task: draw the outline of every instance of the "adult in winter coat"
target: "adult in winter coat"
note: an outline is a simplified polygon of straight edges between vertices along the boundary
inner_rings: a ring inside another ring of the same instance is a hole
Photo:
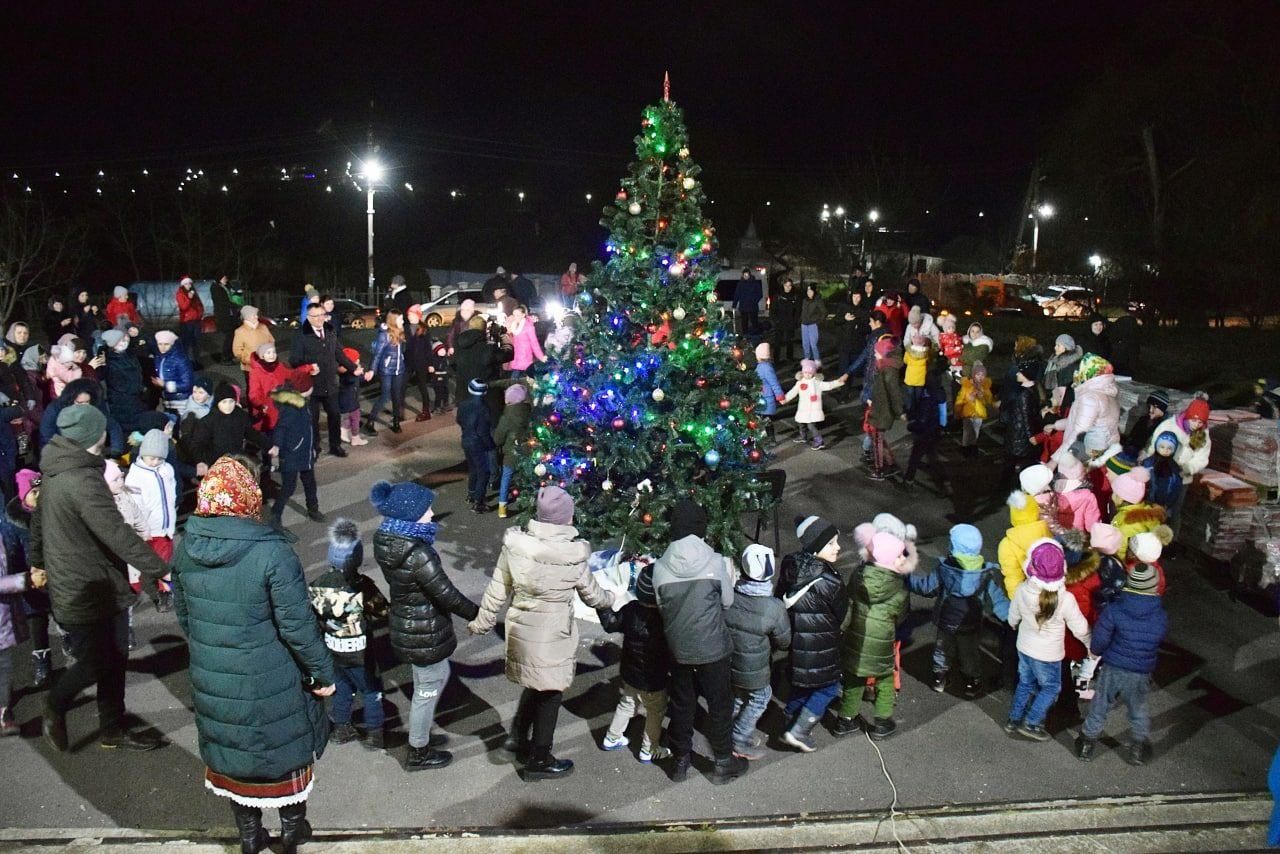
[[[239,318],[237,308],[233,301],[229,277],[223,274],[211,287],[210,292],[213,304],[213,315],[215,319],[216,330],[221,337],[220,362],[230,363],[233,355],[233,338]]]
[[[592,549],[573,526],[574,503],[567,492],[554,485],[539,489],[536,516],[523,528],[507,529],[494,574],[482,600],[479,615],[467,626],[473,634],[485,634],[493,628],[502,609],[508,606],[506,621],[506,678],[524,688],[512,727],[516,749],[529,745],[524,771],[525,780],[566,776],[573,770],[572,761],[555,759],[551,750],[560,703],[573,678],[576,665],[578,634],[573,612],[575,593],[591,608],[622,607],[630,598],[601,589],[586,564]]]
[[[167,419],[160,413],[146,408],[143,402],[145,386],[141,367],[136,358],[130,351],[127,335],[121,331],[112,329],[102,334],[103,342],[107,347],[105,373],[107,405],[111,415],[127,435],[136,432],[145,433],[152,429],[163,429]]]
[[[43,317],[42,326],[48,341],[50,348],[59,341],[63,335],[75,332],[75,318],[67,309],[66,303],[62,297],[57,296],[49,298]]]
[[[229,798],[244,851],[263,851],[269,838],[262,826],[262,807],[279,809],[283,849],[291,852],[310,837],[305,805],[313,784],[313,763],[324,751],[330,729],[321,698],[334,694],[334,665],[311,607],[302,566],[285,538],[260,522],[262,496],[252,462],[245,457],[221,457],[198,486],[196,513],[188,520],[172,573],[175,612],[188,641],[192,695],[201,757],[206,764],[205,784],[213,793]]]
[[[443,767],[451,763],[451,754],[438,748],[445,740],[431,734],[436,706],[450,675],[449,659],[458,644],[450,615],[474,620],[479,608],[456,589],[433,546],[439,528],[433,520],[434,492],[414,482],[392,484],[380,480],[371,490],[370,501],[384,519],[373,539],[374,555],[389,586],[389,625],[392,650],[398,659],[411,665],[414,689],[409,716],[409,753],[405,770],[412,771]]]
[[[72,293],[71,310],[76,320],[73,331],[77,336],[88,342],[94,342],[100,329],[99,308],[91,302],[89,291],[82,289],[74,289]]]
[[[129,290],[122,286],[116,286],[113,290],[113,297],[107,304],[104,310],[105,319],[110,326],[118,328],[119,324],[119,318],[125,317],[131,325],[142,326],[142,319],[135,305],[130,298]]]
[[[733,299],[733,306],[738,315],[739,326],[738,331],[741,336],[750,336],[756,334],[759,324],[759,309],[764,296],[761,281],[753,276],[750,268],[743,268],[740,280],[736,283]]]
[[[1085,352],[1076,344],[1072,336],[1064,333],[1056,337],[1053,353],[1046,364],[1044,379],[1044,389],[1049,393],[1051,405],[1056,412],[1072,406],[1072,385],[1075,373]]]
[[[819,294],[816,284],[810,283],[805,286],[805,294],[800,306],[800,325],[802,349],[802,357],[817,362],[821,361],[819,345],[819,325],[825,321],[827,313],[825,302]]]
[[[191,278],[184,275],[174,296],[179,312],[180,339],[185,352],[193,362],[198,360],[201,329],[205,308]]]
[[[30,567],[47,570],[53,615],[67,633],[65,643],[74,660],[48,693],[42,724],[44,735],[57,751],[67,751],[68,741],[65,716],[80,691],[96,682],[100,740],[107,747],[148,750],[160,746],[157,739],[130,732],[125,726],[125,673],[127,660],[128,610],[137,597],[129,585],[127,565],[135,565],[149,585],[168,573],[168,567],[123,520],[104,477],[103,450],[106,444],[107,418],[92,405],[72,405],[57,415],[59,434],[47,444],[41,455],[42,481],[38,512],[31,516]]]
[[[783,279],[780,291],[771,297],[770,316],[775,332],[773,345],[777,350],[779,360],[791,361],[794,357],[794,346],[800,322],[800,304],[801,296],[790,277]]]
[[[1198,392],[1195,398],[1189,402],[1181,413],[1168,417],[1157,426],[1142,453],[1141,459],[1146,460],[1154,454],[1158,438],[1165,432],[1172,433],[1179,443],[1174,458],[1181,468],[1184,483],[1189,481],[1208,466],[1212,443],[1207,429],[1210,412],[1208,399],[1202,392]]]
[[[994,347],[994,341],[985,334],[980,323],[975,322],[970,324],[963,339],[960,359],[965,377],[972,374],[972,367],[975,362],[987,362]]]
[[[124,437],[118,423],[109,416],[106,404],[102,399],[99,384],[83,378],[68,383],[62,394],[53,400],[45,410],[40,426],[40,445],[41,449],[60,432],[57,422],[62,410],[74,405],[92,405],[100,411],[107,420],[108,442],[106,448],[108,456],[116,456],[124,448]]]
[[[1112,349],[1109,332],[1109,322],[1105,316],[1095,313],[1089,317],[1086,331],[1076,337],[1079,345],[1084,352],[1093,354],[1109,360],[1112,353]]]
[[[1140,354],[1140,325],[1135,313],[1136,305],[1130,302],[1126,307],[1126,313],[1115,319],[1107,330],[1111,348],[1109,360],[1115,365],[1118,373],[1125,376],[1133,376],[1138,366]]]
[[[318,438],[320,412],[324,411],[327,421],[329,454],[339,457],[347,457],[347,452],[342,448],[340,435],[341,423],[338,401],[338,366],[355,373],[358,367],[343,354],[336,330],[326,322],[324,309],[318,302],[307,308],[307,322],[299,331],[294,341],[290,361],[295,368],[304,365],[315,365],[310,406],[313,434]],[[372,378],[372,371],[363,374],[366,381]]]
[[[854,290],[848,294],[847,304],[843,306],[843,311],[837,309],[836,320],[838,361],[837,366],[842,371],[848,370],[854,359],[865,349],[869,328],[868,322],[871,308],[865,304],[861,291]]]
[[[272,448],[271,436],[253,428],[251,415],[238,405],[238,389],[226,382],[220,382],[216,387],[213,396],[214,405],[207,415],[195,422],[191,444],[195,452],[195,463],[209,467],[213,466],[219,458],[227,455],[245,453],[247,444],[259,452]]]
[[[260,320],[259,311],[255,306],[245,305],[240,308],[241,325],[235,330],[232,345],[232,352],[245,373],[250,373],[252,369],[252,358],[263,344],[275,344],[274,338],[269,327]]]
[[[1055,461],[1060,461],[1078,440],[1083,441],[1087,433],[1093,437],[1094,447],[1108,447],[1120,441],[1119,422],[1118,390],[1112,365],[1104,359],[1093,354],[1086,354],[1080,362],[1074,378],[1075,401],[1067,417],[1053,426],[1064,433],[1061,446],[1054,456]]]
[[[487,384],[498,379],[501,361],[498,347],[491,342],[486,333],[486,322],[483,316],[473,315],[465,329],[459,332],[454,343],[455,387],[455,400],[462,402],[467,399],[470,382],[474,379]]]

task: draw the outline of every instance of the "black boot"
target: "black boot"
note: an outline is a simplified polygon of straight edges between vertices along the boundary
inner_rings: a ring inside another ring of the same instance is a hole
[[[568,776],[572,773],[574,765],[571,760],[554,758],[549,747],[538,747],[533,749],[530,760],[521,771],[520,775],[526,782],[547,779],[560,779]]]
[[[394,419],[391,422],[390,427],[391,433],[398,434],[402,433],[402,429],[401,424],[399,419]]]
[[[281,841],[283,854],[296,854],[298,846],[305,844],[312,839],[312,829],[306,818],[306,801],[278,809],[281,823]]]
[[[747,773],[748,761],[744,758],[730,754],[723,757],[716,757],[711,783],[717,785],[726,784]]]
[[[1074,745],[1076,758],[1084,762],[1089,762],[1094,758],[1097,748],[1097,741],[1087,738],[1082,734],[1076,738]]]
[[[670,779],[674,782],[683,782],[687,779],[691,758],[689,752],[674,754]]]
[[[231,805],[239,837],[241,854],[255,854],[267,850],[270,843],[270,836],[263,826],[261,809],[239,804],[232,800]]]
[[[831,734],[835,737],[840,738],[862,731],[862,727],[859,721],[856,717],[845,717],[841,716],[837,718],[836,722],[830,729]]]
[[[364,421],[361,427],[361,431],[367,435],[372,436],[376,436],[377,432],[374,421],[374,416],[370,414]]]
[[[443,768],[450,764],[453,758],[451,752],[435,749],[429,746],[420,748],[410,747],[405,765],[406,772],[410,772]]]

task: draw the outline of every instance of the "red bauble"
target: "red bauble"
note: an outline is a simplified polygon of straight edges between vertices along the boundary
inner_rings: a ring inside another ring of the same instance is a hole
[[[653,516],[649,513],[645,513],[642,517],[642,522],[646,525],[652,524],[653,520]]]
[[[615,417],[611,423],[611,427],[615,430],[619,430],[623,429],[627,425],[624,419],[620,417]]]
[[[747,425],[748,429],[753,430],[757,429],[759,423],[753,420],[748,420]]]
[[[707,381],[704,377],[700,377],[695,380],[695,386],[699,389],[704,389],[707,385]]]
[[[509,490],[509,495],[513,498],[518,497],[520,493],[519,489],[515,487],[511,487]]]
[[[732,357],[736,360],[741,360],[743,356],[743,352],[741,348],[735,346],[731,351]]]
[[[731,402],[727,399],[721,399],[718,405],[721,410],[727,410],[730,408]]]
[[[548,417],[548,423],[552,426],[557,426],[561,423],[562,419],[559,413],[553,412]]]
[[[761,462],[763,454],[757,449],[752,449],[748,454],[749,462],[756,463]]]
[[[627,194],[625,190],[621,189],[617,193],[615,198],[619,201],[625,201],[627,198]]]

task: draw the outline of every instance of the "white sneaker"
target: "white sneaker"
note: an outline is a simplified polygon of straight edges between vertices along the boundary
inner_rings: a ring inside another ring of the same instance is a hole
[[[650,763],[655,760],[660,761],[671,757],[671,751],[663,745],[649,750],[642,748],[639,753],[639,761],[643,763]]]
[[[343,427],[340,430],[340,442],[344,444],[351,444],[351,434],[349,428]]]
[[[602,739],[601,748],[606,751],[613,751],[625,748],[629,745],[629,740],[625,735],[614,738],[614,737],[606,733],[605,737]]]
[[[369,444],[368,440],[358,434],[353,434],[351,438],[351,445],[356,446],[363,446]]]

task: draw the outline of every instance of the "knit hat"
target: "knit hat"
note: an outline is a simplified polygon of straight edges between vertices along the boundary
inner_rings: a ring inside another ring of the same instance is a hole
[[[743,571],[748,578],[754,581],[768,581],[773,578],[775,569],[773,549],[758,543],[753,543],[744,550],[742,557]]]
[[[392,278],[391,285],[395,286],[398,285],[404,285],[406,282],[404,275],[397,274]]]
[[[18,471],[15,476],[17,491],[17,496],[20,502],[24,503],[27,496],[41,478],[41,472],[29,468],[25,468]]]
[[[1019,482],[1022,490],[1031,496],[1036,496],[1048,490],[1053,478],[1053,472],[1044,464],[1034,464],[1022,470],[1019,475]]]
[[[171,345],[177,341],[177,335],[169,330],[159,330],[154,335],[154,339],[158,344],[163,343]]]
[[[838,533],[837,528],[829,522],[816,515],[797,516],[795,520],[796,526],[796,534],[804,551],[815,554],[821,551]]]
[[[1010,523],[1011,527],[1017,527],[1021,525],[1032,523],[1039,520],[1039,505],[1026,492],[1016,491],[1009,496],[1007,503],[1009,507]]]
[[[354,364],[360,364],[360,352],[355,348],[349,347],[342,348],[343,355],[351,362]]]
[[[1151,532],[1142,532],[1131,537],[1129,543],[1129,551],[1140,562],[1150,564],[1158,562],[1162,554],[1163,545],[1157,535]]]
[[[1066,529],[1056,535],[1056,540],[1063,548],[1065,561],[1068,566],[1074,566],[1082,561],[1089,546],[1089,538],[1085,531],[1074,529]]]
[[[387,481],[379,481],[371,487],[370,501],[381,516],[415,523],[424,516],[434,501],[435,495],[432,490],[413,481],[392,484]]]
[[[463,300],[459,305],[459,315],[464,314],[469,315],[475,312],[476,308],[476,303],[474,299],[467,298]]]
[[[240,314],[242,321],[246,321],[252,318],[256,318],[259,314],[259,309],[255,306],[246,304],[241,307]]]
[[[1045,587],[1051,589],[1062,589],[1065,572],[1065,557],[1063,547],[1051,538],[1042,538],[1033,542],[1027,553],[1023,568],[1027,577],[1037,579]]]
[[[107,424],[105,415],[92,404],[83,405],[73,404],[62,409],[56,420],[59,435],[63,436],[78,447],[86,450],[96,444],[106,432]]]
[[[483,396],[487,391],[488,387],[487,383],[483,382],[478,379],[472,379],[468,385],[468,390],[471,395],[478,396]]]
[[[906,551],[906,544],[902,539],[884,531],[876,532],[872,539],[869,550],[871,558],[875,565],[895,571]]]
[[[908,325],[913,326],[918,326],[922,324],[923,317],[921,309],[918,305],[913,305],[908,312]]]
[[[956,317],[949,313],[943,313],[938,319],[938,325],[944,332],[955,332],[957,324]]]
[[[899,539],[906,541],[915,541],[918,535],[916,527],[911,524],[906,524],[893,514],[883,512],[874,517],[871,524],[877,532],[884,531],[892,534]]]
[[[572,497],[561,487],[554,485],[548,485],[539,489],[536,501],[536,517],[538,521],[549,524],[558,525],[571,525],[573,520],[575,505]]]
[[[169,450],[169,438],[161,429],[151,429],[144,436],[138,451],[139,457],[146,456],[154,456],[163,459],[167,458]]]
[[[1171,449],[1169,456],[1177,454],[1180,444],[1177,435],[1171,431],[1162,431],[1156,439],[1155,443],[1155,447],[1158,452],[1161,445],[1168,445]]]
[[[1150,393],[1146,400],[1147,407],[1155,406],[1163,412],[1167,412],[1170,406],[1170,401],[1167,393],[1162,390],[1157,390]]]
[[[1124,474],[1131,470],[1135,464],[1133,459],[1122,453],[1118,453],[1113,455],[1106,461],[1105,466],[1108,473],[1113,478]]]
[[[1149,472],[1145,467],[1138,467],[1131,470],[1115,478],[1112,483],[1112,492],[1115,497],[1129,504],[1137,504],[1142,502],[1146,494]]]
[[[1155,567],[1145,562],[1135,565],[1130,571],[1125,585],[1125,589],[1135,593],[1157,595],[1159,588],[1159,575]]]
[[[1210,407],[1207,399],[1200,397],[1195,397],[1186,407],[1183,414],[1184,420],[1198,419],[1203,423],[1207,425],[1210,415]]]
[[[197,491],[197,503],[195,512],[197,516],[229,516],[256,519],[262,514],[262,495],[260,487],[251,471],[232,457],[222,456],[211,466],[201,481]]]
[[[215,386],[213,379],[205,375],[201,374],[196,376],[193,382],[193,388],[199,388],[203,390],[212,397]]]
[[[1063,334],[1058,335],[1055,341],[1055,345],[1063,347],[1067,351],[1073,351],[1076,347],[1076,343],[1070,334],[1063,333]]]
[[[973,363],[970,373],[971,378],[975,384],[980,384],[987,376],[988,372],[984,363],[980,360]]]
[[[227,399],[232,399],[239,403],[239,389],[230,383],[224,381],[218,383],[213,394],[213,400],[215,405],[221,401]]]
[[[1084,479],[1086,475],[1086,471],[1083,463],[1073,454],[1067,453],[1058,461],[1058,471],[1061,476],[1067,480],[1080,481]]]
[[[769,361],[771,358],[771,345],[767,342],[762,342],[757,345],[754,352],[757,361]]]
[[[113,297],[118,300],[125,301],[128,299],[128,290],[123,286],[117,286],[113,288]]]
[[[1088,353],[1083,356],[1075,373],[1073,380],[1077,385],[1099,376],[1107,374],[1114,374],[1114,369],[1111,363],[1101,356],[1092,353]]]
[[[1101,554],[1114,556],[1120,549],[1124,542],[1123,535],[1118,528],[1103,522],[1096,522],[1090,532],[1090,545]]]
[[[861,523],[855,527],[853,534],[854,540],[859,549],[868,550],[876,530],[872,523]]]
[[[180,280],[180,286],[183,285],[194,284],[193,279],[189,276],[183,276]]]
[[[953,554],[962,555],[980,555],[983,543],[982,535],[978,528],[969,524],[957,524],[951,528],[950,533],[951,550]]]
[[[674,542],[687,536],[691,535],[702,537],[706,535],[708,520],[706,511],[700,504],[688,499],[682,499],[671,508],[669,516],[670,532],[670,540]]]
[[[642,567],[636,576],[634,593],[636,600],[643,604],[656,605],[656,592],[653,582],[653,567],[651,563]]]
[[[525,401],[528,397],[528,392],[526,387],[522,384],[516,384],[507,388],[504,394],[504,402],[507,404],[517,404]]]
[[[327,560],[331,566],[345,573],[357,569],[363,561],[363,548],[357,523],[345,518],[338,518],[328,529],[328,541]]]
[[[800,368],[803,373],[818,373],[820,366],[817,361],[809,359],[802,359],[800,363]]]
[[[275,343],[270,341],[260,344],[255,350],[255,354],[261,359],[265,361],[266,359],[266,354],[270,352],[274,353],[277,349]]]
[[[110,329],[102,333],[102,340],[105,346],[110,349],[115,349],[115,347],[127,338],[127,334],[121,330],[115,329]]]

